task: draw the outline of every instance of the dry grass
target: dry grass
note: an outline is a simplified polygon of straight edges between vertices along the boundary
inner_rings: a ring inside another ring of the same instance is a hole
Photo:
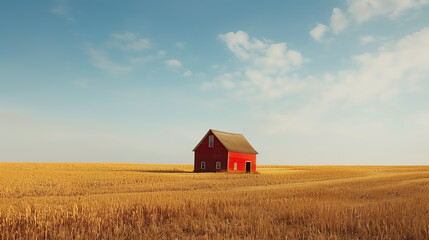
[[[0,163],[0,239],[22,238],[27,239],[45,238],[90,239],[106,238],[149,239],[241,239],[245,238],[256,239],[429,239],[429,166],[386,167],[292,166],[262,166],[258,168],[259,174],[191,173],[192,165],[96,164],[31,163]]]

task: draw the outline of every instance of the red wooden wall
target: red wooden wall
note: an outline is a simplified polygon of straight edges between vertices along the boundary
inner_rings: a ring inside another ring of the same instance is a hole
[[[237,163],[237,168],[236,172],[245,172],[245,167],[246,161],[250,161],[251,163],[251,171],[252,173],[256,171],[256,154],[248,154],[233,152],[229,152],[229,162],[228,171],[234,172],[234,163]]]
[[[223,171],[227,171],[228,154],[227,150],[211,131],[210,131],[194,152],[195,155],[194,160],[194,172],[210,172]],[[210,134],[214,136],[214,147],[209,147],[208,142],[209,144],[209,138]],[[206,162],[206,166],[205,170],[201,169],[201,163],[202,161]],[[216,162],[221,162],[221,169],[219,170],[216,169]]]

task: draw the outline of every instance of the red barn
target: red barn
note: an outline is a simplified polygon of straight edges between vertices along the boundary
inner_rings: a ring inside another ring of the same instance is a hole
[[[219,171],[238,172],[256,172],[256,154],[258,154],[254,148],[253,148],[242,134],[223,132],[210,129],[203,138],[193,150],[195,152],[194,167],[194,172],[215,172]]]

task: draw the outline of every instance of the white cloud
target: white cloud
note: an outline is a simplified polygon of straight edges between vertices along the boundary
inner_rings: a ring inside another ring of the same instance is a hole
[[[283,109],[273,114],[264,113],[265,119],[268,123],[264,130],[268,133],[276,134],[283,133],[294,133],[308,135],[327,133],[353,136],[357,137],[366,134],[375,133],[382,128],[382,122],[361,117],[377,113],[374,109],[368,110],[368,106],[383,106],[391,104],[401,94],[410,94],[422,87],[419,83],[428,80],[429,72],[429,44],[429,29],[425,28],[420,31],[405,37],[396,43],[381,49],[373,53],[365,53],[354,57],[356,67],[338,72],[334,74],[326,74],[318,84],[311,84],[315,89],[303,87],[296,91],[303,96],[308,95],[310,100],[292,111]],[[326,122],[325,118],[332,116],[341,116],[340,111],[349,111],[350,116],[355,116],[355,122],[343,122],[339,119]],[[412,118],[414,122],[422,126],[429,122],[426,114],[420,114]],[[259,75],[260,86],[268,86],[273,83]]]
[[[220,87],[224,89],[232,89],[236,87],[236,79],[237,79],[242,76],[240,72],[235,72],[233,73],[225,73],[218,76],[214,78],[214,81],[210,82],[203,82],[201,89],[205,90],[210,89],[217,88],[215,87]]]
[[[227,89],[231,89],[235,87],[234,80],[233,82],[234,75],[230,73],[225,73],[215,78],[215,81],[219,83],[220,86]]]
[[[366,35],[368,36],[364,36],[360,37],[360,41],[362,45],[367,45],[365,44],[371,43],[376,41],[374,37],[370,35]]]
[[[298,52],[293,50],[291,50],[287,52],[287,57],[289,58],[290,62],[293,66],[300,66],[303,62],[304,60],[301,54],[301,53]]]
[[[129,66],[123,66],[115,63],[111,61],[103,54],[95,49],[91,47],[88,48],[88,52],[92,58],[92,62],[94,66],[102,70],[108,71],[108,72],[116,74],[125,73],[129,72],[133,70],[133,68]]]
[[[386,101],[404,91],[409,91],[416,87],[416,83],[426,77],[429,73],[429,44],[429,29],[425,28],[420,31],[406,37],[402,39],[390,48],[380,50],[376,53],[365,53],[355,57],[354,58],[360,67],[355,70],[340,71],[337,76],[341,81],[331,86],[329,91],[324,94],[324,101],[331,101],[343,99],[355,103],[360,103],[368,100],[377,99],[382,101]]]
[[[139,51],[150,48],[151,44],[150,40],[143,38],[139,38],[137,34],[129,32],[124,32],[126,33],[118,34],[113,34],[112,36],[114,45],[122,49]]]
[[[230,51],[238,58],[243,60],[247,60],[251,55],[253,53],[266,48],[266,46],[263,42],[259,40],[254,38],[250,40],[247,33],[242,31],[238,31],[235,33],[231,32],[224,34],[220,34],[219,37],[223,42],[225,42]]]
[[[176,46],[180,48],[184,48],[185,44],[186,43],[181,42],[177,42],[176,45]]]
[[[330,28],[327,26],[323,24],[319,23],[309,32],[310,36],[315,40],[321,42],[325,40],[325,35],[332,29],[333,34],[337,34],[345,29],[349,24],[347,17],[340,8],[333,8],[332,14],[330,20]]]
[[[291,77],[284,75],[278,75],[264,74],[263,72],[253,69],[248,68],[245,72],[245,78],[246,80],[242,82],[242,88],[238,95],[258,94],[257,96],[261,99],[273,99],[281,97],[291,93],[297,92],[307,87],[309,85],[304,81],[300,81],[296,75],[294,75]],[[310,77],[305,80],[311,81]]]
[[[371,19],[374,17],[387,15],[391,18],[395,18],[406,13],[413,9],[417,9],[421,8],[425,5],[429,4],[429,0],[348,0],[347,3],[348,7],[345,13],[339,8],[334,8],[330,20],[330,26],[334,34],[338,34],[346,28],[348,27],[349,23],[348,19],[353,19],[358,23],[362,23]],[[324,36],[330,29],[330,28],[323,24],[319,24],[310,31],[310,36],[317,41],[322,41]],[[368,43],[367,41],[363,40],[361,45]]]
[[[276,49],[277,54],[287,51],[282,48],[282,44],[247,38],[245,34],[241,33],[238,40],[230,40],[234,35],[221,39],[231,44],[228,47],[239,61],[237,76],[232,72],[221,74],[211,82],[203,82],[201,89],[223,88],[235,93],[238,98],[247,101],[252,101],[253,106],[258,109],[256,115],[260,116],[263,133],[276,134],[290,134],[318,136],[322,139],[326,136],[330,136],[334,143],[341,143],[342,138],[363,140],[389,136],[389,127],[384,126],[383,121],[390,121],[384,118],[379,113],[384,107],[393,105],[400,100],[399,96],[408,94],[412,94],[422,88],[422,82],[428,80],[429,72],[429,29],[425,28],[420,31],[404,37],[395,43],[383,47],[374,52],[368,52],[353,57],[355,66],[338,72],[326,73],[320,80],[311,76],[305,78],[301,78],[290,72],[293,68],[292,60],[288,59],[289,65],[281,68],[278,60],[272,62],[264,60],[270,56],[269,49]],[[429,122],[426,113],[415,117],[415,122],[422,126]],[[265,108],[266,104],[270,104],[272,99],[278,99],[274,107]],[[287,97],[291,99],[303,99],[303,101],[282,101],[282,97]],[[294,61],[299,65],[300,61]]]
[[[227,46],[230,51],[241,61],[247,62],[265,72],[272,73],[287,72],[292,68],[300,66],[304,60],[301,54],[296,51],[287,49],[286,43],[271,43],[266,40],[262,41],[255,38],[249,38],[248,34],[242,31],[237,31],[236,33],[232,32],[224,34],[220,34],[219,37]]]
[[[326,32],[329,31],[329,27],[326,27],[328,26],[322,24],[318,24],[317,26],[310,31],[310,33],[309,33],[312,38],[317,41],[321,41],[323,38]]]
[[[348,11],[355,20],[359,23],[365,22],[374,17],[382,15],[388,15],[392,18],[396,17],[411,9],[417,9],[429,3],[429,1],[425,0],[350,0],[349,3]]]
[[[161,56],[165,56],[166,55],[166,51],[162,50],[160,50],[159,52],[158,50],[158,55]]]
[[[170,59],[166,61],[165,60],[165,64],[169,67],[173,68],[177,68],[182,66],[182,64],[179,60],[175,59]]]
[[[347,18],[344,14],[342,10],[338,8],[334,8],[331,17],[330,21],[330,25],[334,33],[336,34],[342,31],[348,26],[348,22]]]
[[[188,70],[184,72],[183,76],[188,77],[189,77],[193,75],[192,71]]]
[[[300,67],[305,60],[301,53],[295,50],[288,49],[285,42],[275,43],[267,39],[260,40],[256,38],[250,38],[246,32],[238,31],[219,35],[219,39],[225,43],[228,48],[237,58],[242,66],[239,71],[231,72],[225,72],[214,78],[213,82],[209,83],[203,83],[203,89],[218,87],[226,89],[234,89],[238,96],[248,97],[250,95],[254,96],[247,99],[255,99],[252,97],[265,98],[277,98],[301,88],[304,84],[298,81],[296,76],[291,77],[286,75],[291,71]],[[216,65],[216,70],[220,67]]]

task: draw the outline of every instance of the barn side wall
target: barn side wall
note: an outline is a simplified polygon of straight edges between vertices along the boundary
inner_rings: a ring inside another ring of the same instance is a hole
[[[195,151],[194,156],[194,172],[210,172],[223,171],[227,171],[228,156],[228,152],[225,148],[212,132],[209,132],[201,143]],[[210,134],[214,136],[214,147],[210,147],[208,146]],[[201,163],[202,161],[206,162],[206,170],[201,169]],[[216,162],[221,162],[221,169],[219,170],[216,169]]]
[[[251,161],[251,171],[252,173],[256,172],[256,154],[248,154],[233,152],[229,152],[229,162],[228,171],[233,172],[245,172],[245,165],[247,161]],[[237,163],[237,170],[234,170],[234,163]]]

